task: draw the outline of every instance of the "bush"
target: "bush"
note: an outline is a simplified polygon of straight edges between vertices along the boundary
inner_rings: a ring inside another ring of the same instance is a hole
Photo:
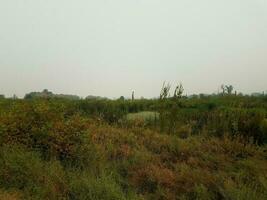
[[[35,104],[24,103],[16,105],[6,113],[1,113],[2,115],[0,119],[0,142],[7,144],[18,144],[37,151],[46,159],[57,159],[71,163],[77,164],[77,162],[81,162],[81,157],[80,152],[85,151],[89,152],[91,147],[88,139],[87,128],[88,124],[90,123],[88,119],[84,118],[77,114],[66,117],[60,109],[56,110],[49,104],[44,102],[39,102]]]
[[[70,176],[71,181],[70,186],[70,199],[77,200],[83,199],[98,200],[125,200],[126,198],[120,187],[116,182],[112,176],[102,175],[100,177],[96,177],[91,175],[87,173],[83,173],[77,176],[77,173],[74,174]]]
[[[56,162],[45,162],[41,160],[39,154],[25,150],[23,147],[13,146],[4,146],[0,148],[0,185],[2,188],[20,190],[18,191],[23,191],[24,199],[31,199],[32,196],[36,199],[59,199],[66,195],[66,187],[64,177],[64,173],[60,163]]]

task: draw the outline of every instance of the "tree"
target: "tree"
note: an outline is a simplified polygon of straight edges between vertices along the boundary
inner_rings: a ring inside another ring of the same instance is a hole
[[[15,93],[13,96],[14,101],[16,99],[18,99],[17,95]]]
[[[174,93],[174,96],[172,96],[176,99],[177,98],[181,98],[184,91],[184,89],[181,83],[180,84],[176,86]]]
[[[159,103],[159,114],[160,130],[163,131],[164,131],[166,125],[168,113],[168,110],[166,108],[166,101],[169,96],[169,92],[171,87],[169,83],[166,86],[164,81],[160,94]]]
[[[119,99],[119,100],[124,101],[125,100],[124,96],[121,96]]]
[[[174,94],[172,98],[168,98],[170,97],[170,92],[171,86],[172,85],[168,84],[166,86],[164,81],[160,94],[160,98],[159,102],[160,102],[159,110],[160,130],[162,131],[166,131],[171,134],[174,133],[177,127],[178,123],[178,112],[181,107],[181,100],[184,89],[181,83],[177,85],[174,91]]]
[[[225,87],[228,95],[232,94],[234,87],[231,85],[226,85]]]
[[[172,86],[168,83],[166,86],[165,83],[164,81],[160,94],[160,100],[167,99],[169,96],[169,92],[171,87]]]
[[[225,93],[225,86],[223,84],[221,86],[223,96]]]
[[[181,83],[177,85],[174,91],[173,99],[172,100],[172,104],[169,110],[168,118],[169,118],[168,130],[169,134],[174,134],[177,127],[179,119],[178,113],[181,106],[181,101],[182,95],[184,91],[184,89]]]
[[[231,95],[234,89],[235,88],[231,85],[221,85],[222,92],[223,96],[226,92],[228,95]]]
[[[135,98],[134,97],[134,91],[132,91],[132,102]]]

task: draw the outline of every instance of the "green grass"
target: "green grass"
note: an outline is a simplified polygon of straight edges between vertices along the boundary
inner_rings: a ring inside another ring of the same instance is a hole
[[[159,114],[158,112],[144,111],[143,112],[133,113],[131,113],[127,114],[126,119],[130,121],[133,120],[139,120],[150,121],[159,119]]]

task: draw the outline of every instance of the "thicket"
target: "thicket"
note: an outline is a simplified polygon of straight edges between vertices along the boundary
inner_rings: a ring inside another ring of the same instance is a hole
[[[213,136],[218,136],[223,137],[226,133],[230,136],[241,136],[248,140],[252,140],[256,143],[263,144],[267,142],[266,117],[267,119],[267,97],[239,96],[233,94],[227,95],[217,95],[192,98],[186,97],[182,95],[183,91],[182,85],[178,85],[175,89],[174,94],[170,94],[170,86],[166,85],[163,88],[159,99],[150,100],[146,99],[138,100],[91,100],[69,101],[66,109],[77,111],[83,115],[95,118],[99,120],[103,120],[110,124],[120,125],[122,127],[130,125],[125,116],[130,113],[136,113],[146,111],[152,111],[160,116],[149,122],[140,118],[136,124],[159,130],[164,133],[180,135],[184,137],[191,135],[203,133]],[[59,101],[58,103],[63,103]]]
[[[206,96],[189,98],[182,95],[183,88],[179,84],[173,94],[169,95],[170,89],[163,89],[161,99],[147,100],[91,100],[38,99],[20,100],[0,99],[0,199],[177,199],[267,199],[267,101],[266,97],[237,96],[232,94],[226,95]],[[127,119],[127,114],[148,111],[157,113],[160,117],[155,117],[153,123],[141,118],[134,122]]]

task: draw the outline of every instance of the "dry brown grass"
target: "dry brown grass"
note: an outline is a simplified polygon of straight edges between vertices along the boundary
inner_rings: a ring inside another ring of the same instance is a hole
[[[22,199],[22,195],[18,192],[9,192],[1,190],[0,191],[0,200],[20,200]]]

